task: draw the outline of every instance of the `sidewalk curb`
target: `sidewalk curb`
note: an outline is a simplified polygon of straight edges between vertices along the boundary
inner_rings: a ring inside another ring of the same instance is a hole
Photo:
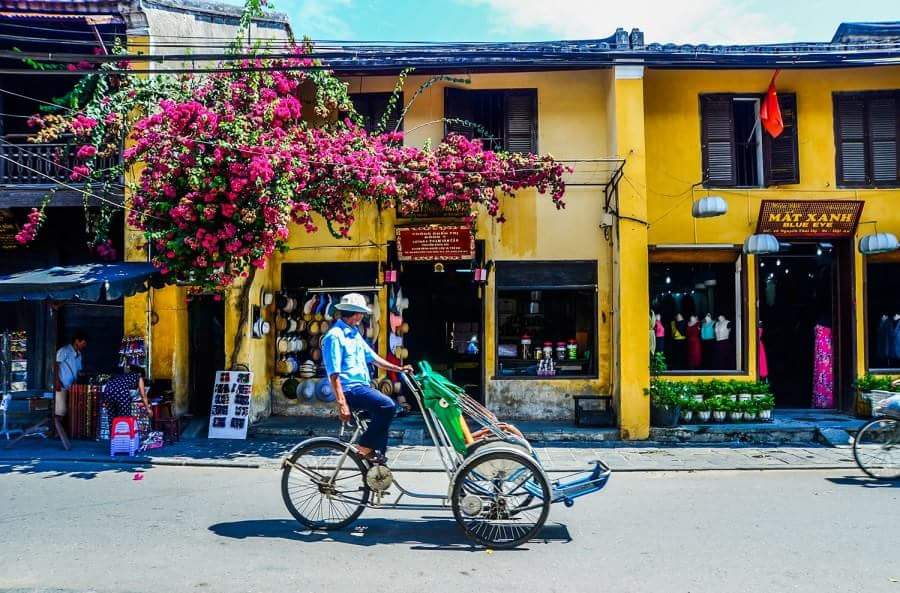
[[[0,462],[33,463],[68,463],[111,464],[134,467],[190,467],[236,469],[279,469],[282,462],[253,463],[177,460],[159,460],[116,458],[105,460],[93,458],[32,458],[28,457],[14,458],[0,458]],[[743,471],[786,471],[839,470],[858,469],[855,464],[838,465],[834,464],[804,464],[800,465],[770,466],[736,466],[651,468],[629,467],[622,468],[610,467],[614,473],[663,473],[670,472],[677,473]],[[446,471],[441,467],[435,467],[392,468],[392,471],[399,473],[442,473]],[[546,469],[547,473],[570,473],[588,470],[589,465],[579,467]]]

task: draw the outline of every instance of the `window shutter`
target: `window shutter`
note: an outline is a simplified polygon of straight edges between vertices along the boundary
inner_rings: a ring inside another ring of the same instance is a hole
[[[378,93],[371,96],[371,126],[370,131],[374,131],[387,109],[392,93]],[[393,132],[396,127],[401,132],[403,128],[400,117],[403,107],[404,106],[402,92],[398,97],[397,103],[388,117],[386,126],[383,132]]]
[[[871,169],[870,184],[895,184],[898,180],[897,130],[898,128],[897,101],[895,96],[877,96],[868,101],[868,131],[870,143],[870,157]]]
[[[705,184],[711,186],[736,186],[735,150],[734,131],[733,102],[731,96],[705,95],[700,97],[701,103],[701,136],[702,160]]]
[[[471,93],[467,90],[449,87],[445,87],[444,106],[444,115],[445,119],[462,120],[469,122],[473,122],[473,103]],[[445,121],[445,136],[451,133],[459,134],[468,138],[474,138],[476,134],[472,126],[461,125],[460,123],[456,122]]]
[[[505,96],[504,149],[509,152],[528,153],[537,153],[537,95],[535,89],[525,91],[508,91]]]
[[[796,95],[790,93],[777,95],[784,125],[784,131],[775,139],[763,129],[763,146],[765,161],[765,185],[795,184],[799,182],[799,170]]]
[[[834,106],[836,118],[837,168],[837,180],[840,185],[855,186],[867,185],[868,179],[866,169],[865,100],[857,95],[835,95]]]

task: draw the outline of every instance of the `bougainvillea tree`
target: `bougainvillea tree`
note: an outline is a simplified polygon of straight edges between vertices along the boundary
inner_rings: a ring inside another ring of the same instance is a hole
[[[550,156],[487,151],[480,142],[454,134],[427,148],[405,146],[400,132],[367,133],[355,112],[345,84],[315,60],[308,46],[299,46],[290,58],[268,59],[260,48],[239,48],[241,59],[233,55],[212,72],[180,77],[156,76],[148,80],[127,75],[127,64],[104,64],[103,68],[120,68],[117,87],[85,109],[75,109],[41,124],[45,130],[55,127],[73,132],[84,142],[77,152],[81,160],[72,172],[72,181],[108,178],[110,171],[97,170],[98,157],[126,133],[130,135],[121,170],[141,170],[132,188],[128,222],[142,231],[150,247],[153,261],[167,281],[187,282],[204,291],[221,291],[266,265],[273,252],[284,247],[293,228],[316,233],[320,222],[336,237],[348,237],[361,204],[374,203],[379,209],[396,208],[412,211],[424,206],[467,213],[471,222],[481,210],[501,221],[500,196],[531,186],[563,208],[564,167]],[[260,10],[260,0],[250,0],[245,16]],[[402,97],[400,83],[391,103]]]

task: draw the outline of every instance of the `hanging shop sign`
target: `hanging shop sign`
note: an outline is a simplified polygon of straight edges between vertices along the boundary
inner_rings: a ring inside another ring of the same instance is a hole
[[[756,234],[770,234],[780,237],[819,238],[836,238],[853,236],[859,222],[864,203],[860,201],[816,200],[764,200],[761,204]]]
[[[213,438],[236,439],[246,439],[250,412],[250,402],[252,395],[253,373],[244,371],[218,371],[214,382],[208,437]]]
[[[402,261],[420,261],[465,260],[472,259],[475,254],[475,239],[471,228],[466,225],[427,225],[423,226],[397,227],[396,232],[398,258]]]

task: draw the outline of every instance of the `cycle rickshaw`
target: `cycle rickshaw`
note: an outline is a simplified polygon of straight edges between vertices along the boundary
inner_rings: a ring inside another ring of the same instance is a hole
[[[283,460],[282,495],[288,510],[301,523],[314,530],[341,529],[353,523],[367,507],[419,511],[451,508],[454,517],[467,536],[479,544],[492,548],[514,548],[535,537],[547,519],[551,504],[560,502],[571,508],[576,498],[601,490],[607,483],[612,471],[599,459],[591,469],[554,480],[549,478],[530,444],[515,427],[501,422],[493,413],[432,369],[427,362],[421,362],[417,376],[401,375],[407,388],[419,405],[426,428],[434,444],[448,479],[448,486],[445,492],[421,493],[404,488],[386,465],[372,465],[362,459],[353,446],[366,427],[366,419],[354,413],[355,423],[349,442],[331,437],[315,437],[300,443]],[[400,502],[405,498],[427,501],[419,504]],[[467,419],[479,427],[473,432],[469,427]]]

